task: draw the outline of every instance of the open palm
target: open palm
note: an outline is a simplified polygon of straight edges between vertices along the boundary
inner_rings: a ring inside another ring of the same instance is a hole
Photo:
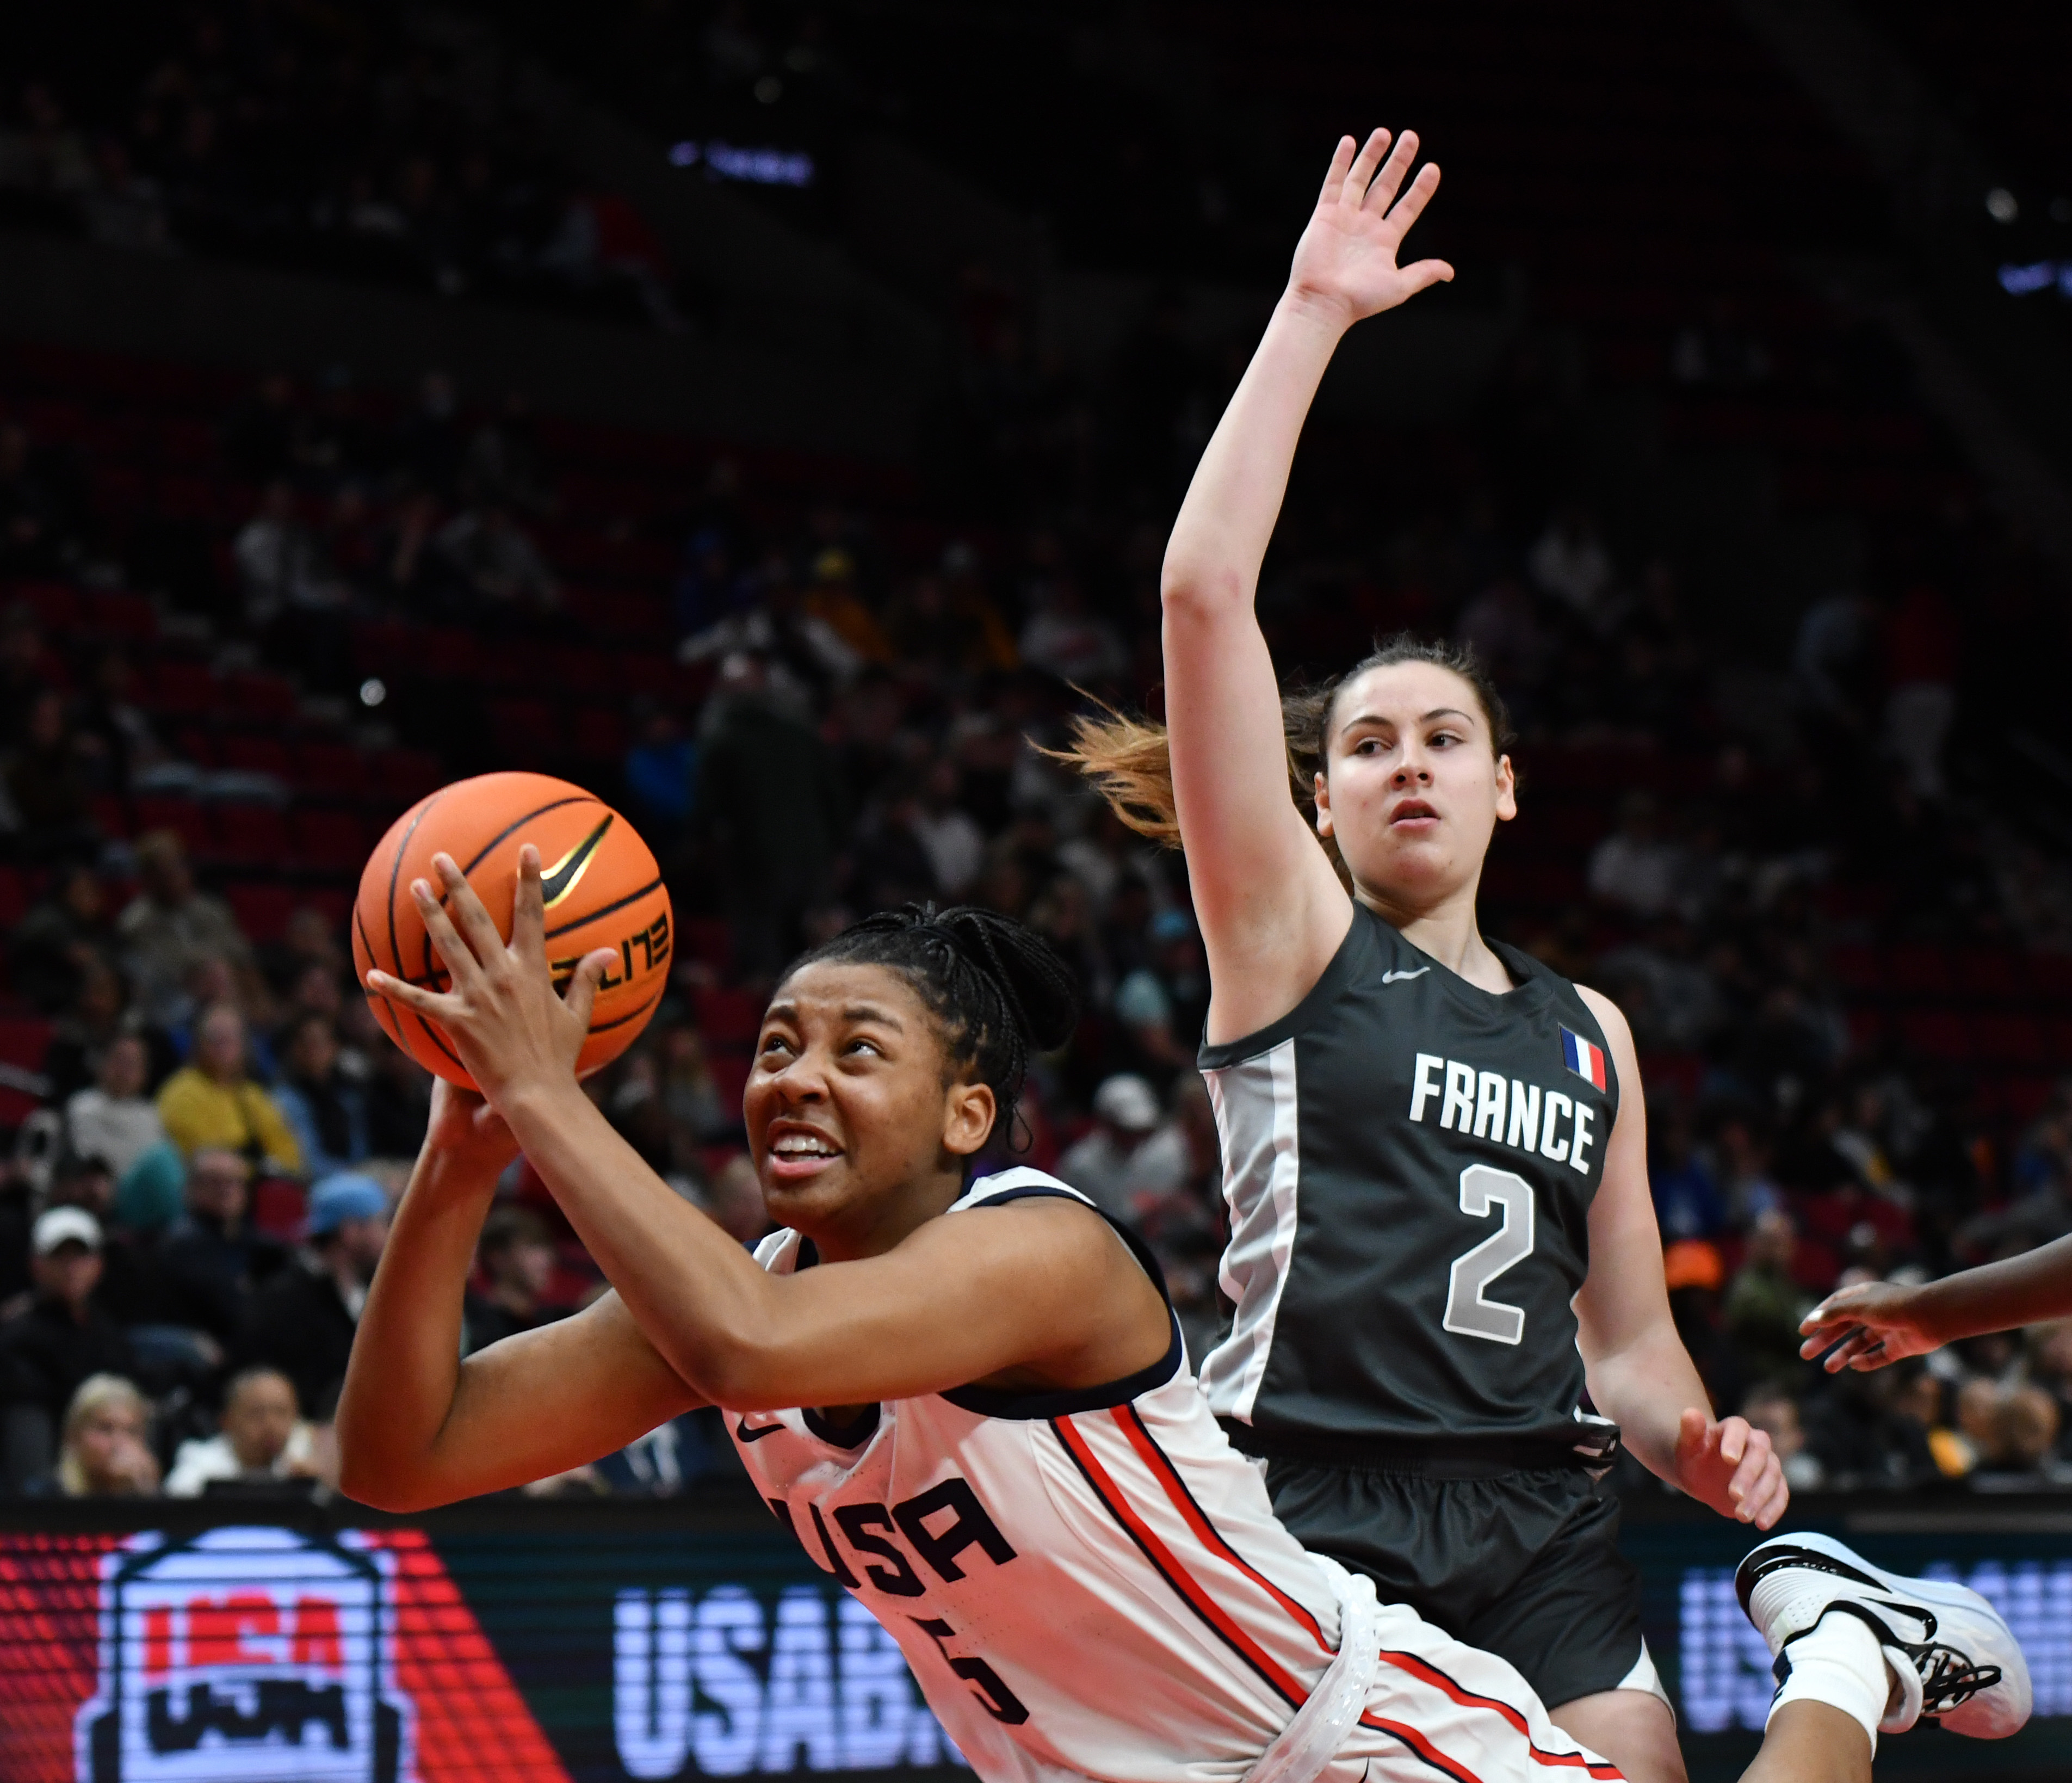
[[[1390,153],[1390,132],[1376,129],[1356,154],[1354,138],[1341,138],[1321,191],[1316,209],[1297,246],[1291,274],[1291,290],[1304,301],[1338,313],[1345,326],[1393,307],[1433,283],[1452,280],[1453,269],[1444,261],[1429,259],[1399,266],[1400,245],[1440,184],[1437,165],[1427,163],[1404,191],[1404,180],[1416,158],[1419,141],[1414,132],[1404,131]]]

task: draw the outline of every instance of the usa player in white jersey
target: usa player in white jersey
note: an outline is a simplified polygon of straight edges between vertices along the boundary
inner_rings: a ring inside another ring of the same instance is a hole
[[[573,1074],[603,955],[586,960],[561,998],[546,963],[537,854],[525,850],[508,945],[448,858],[437,860],[452,920],[422,883],[413,890],[454,982],[446,994],[371,974],[368,986],[442,1023],[488,1102],[439,1086],[431,1130],[363,1316],[339,1418],[345,1490],[364,1502],[403,1511],[520,1483],[592,1460],[699,1402],[726,1406],[749,1472],[809,1554],[893,1632],[936,1714],[983,1777],[1004,1783],[1093,1777],[1146,1783],[1618,1777],[1560,1731],[1509,1664],[1451,1639],[1295,1542],[1276,1521],[1255,1467],[1231,1447],[1197,1390],[1153,1258],[1074,1192],[1033,1169],[964,1183],[967,1163],[1013,1108],[1029,1053],[1068,1036],[1076,1014],[1069,973],[1031,931],[985,911],[900,912],[865,920],[792,967],[767,1013],[744,1112],[770,1210],[785,1226],[750,1258],[652,1174],[582,1093]],[[1793,1663],[1757,1772],[1766,1779],[1866,1779],[1878,1723],[1901,1725],[1929,1702],[1960,1731],[2004,1732],[2026,1711],[2026,1677],[2004,1624],[1959,1588],[1885,1578],[1836,1546],[1770,1544],[1751,1559],[1752,1609]],[[582,1315],[457,1361],[463,1284],[497,1176],[521,1143],[615,1290]]]

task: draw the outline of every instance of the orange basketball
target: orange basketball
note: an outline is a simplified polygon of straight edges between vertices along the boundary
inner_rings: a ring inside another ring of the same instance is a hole
[[[578,1070],[585,1073],[615,1058],[636,1038],[652,1016],[666,986],[672,949],[672,905],[652,854],[629,821],[580,787],[550,776],[516,772],[492,773],[458,782],[428,796],[397,819],[368,860],[358,892],[352,931],[356,968],[363,986],[371,968],[443,992],[450,981],[420,919],[409,887],[416,878],[438,885],[431,857],[444,851],[458,864],[507,941],[511,933],[519,850],[530,842],[541,853],[549,957],[559,982],[588,952],[608,945],[620,957],[602,980]],[[368,1002],[384,1032],[429,1069],[456,1084],[473,1088],[472,1081],[439,1025],[371,992]]]

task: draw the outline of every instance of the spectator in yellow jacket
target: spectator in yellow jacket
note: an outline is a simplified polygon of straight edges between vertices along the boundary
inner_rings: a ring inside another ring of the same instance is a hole
[[[282,1111],[265,1089],[249,1075],[247,1040],[244,1018],[232,1005],[220,1003],[208,1009],[195,1024],[193,1058],[167,1079],[157,1096],[158,1113],[170,1138],[189,1157],[203,1147],[241,1153],[278,1173],[298,1174],[303,1163],[297,1141]]]

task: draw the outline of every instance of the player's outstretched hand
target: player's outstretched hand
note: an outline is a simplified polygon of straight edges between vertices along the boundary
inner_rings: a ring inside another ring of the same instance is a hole
[[[1919,1289],[1877,1280],[1855,1284],[1832,1293],[1801,1321],[1801,1357],[1811,1360],[1834,1347],[1823,1362],[1827,1371],[1836,1373],[1846,1367],[1865,1372],[1937,1349],[1942,1340],[1926,1329]]]
[[[437,854],[432,860],[449,908],[422,879],[410,887],[425,927],[451,980],[445,993],[407,983],[377,970],[368,974],[368,987],[439,1023],[477,1085],[493,1106],[532,1088],[553,1088],[574,1081],[574,1066],[585,1040],[599,978],[616,957],[610,949],[594,950],[578,962],[563,994],[556,992],[545,951],[540,856],[529,843],[520,850],[511,941],[508,945],[450,854]]]
[[[1768,1434],[1737,1416],[1716,1421],[1695,1406],[1682,1412],[1675,1448],[1675,1483],[1682,1490],[1721,1513],[1766,1530],[1775,1525],[1789,1503],[1789,1489]]]
[[[1427,162],[1404,191],[1403,183],[1416,157],[1419,142],[1414,132],[1405,131],[1390,151],[1390,132],[1376,129],[1358,151],[1352,136],[1340,139],[1314,212],[1297,245],[1291,271],[1289,291],[1298,300],[1344,327],[1396,306],[1433,283],[1452,280],[1454,270],[1445,261],[1430,258],[1400,267],[1397,259],[1401,241],[1439,186],[1440,170]]]

